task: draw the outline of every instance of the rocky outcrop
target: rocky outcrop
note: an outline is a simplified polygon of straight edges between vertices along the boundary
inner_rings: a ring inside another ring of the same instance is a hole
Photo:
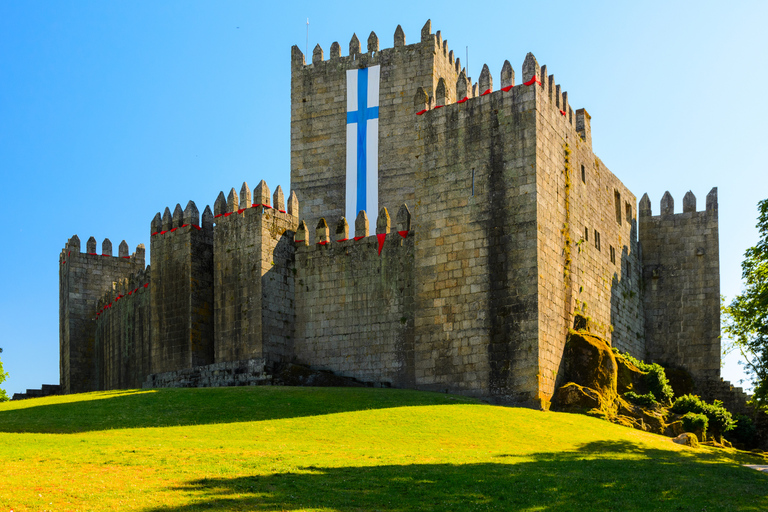
[[[614,354],[617,365],[617,390],[618,394],[622,395],[628,391],[632,391],[641,395],[648,393],[649,391],[645,378],[647,374],[625,358],[619,354]]]
[[[642,371],[634,364],[612,350],[609,344],[598,336],[583,329],[569,333],[564,352],[564,367],[561,380],[564,384],[557,389],[552,402],[552,409],[565,412],[577,412],[600,416],[609,421],[636,429],[659,434],[679,432],[680,424],[670,430],[667,420],[667,410],[659,405],[646,407],[627,401],[622,395],[629,391],[642,395],[649,392],[645,378],[647,372]],[[575,326],[588,326],[588,322],[579,322],[578,317]]]
[[[567,340],[564,353],[564,367],[563,380],[566,384],[558,389],[553,399],[553,405],[556,410],[569,411],[584,410],[588,405],[590,409],[596,409],[608,415],[614,410],[617,395],[617,363],[610,346],[601,338],[585,331],[572,331]],[[574,383],[578,388],[569,385]]]

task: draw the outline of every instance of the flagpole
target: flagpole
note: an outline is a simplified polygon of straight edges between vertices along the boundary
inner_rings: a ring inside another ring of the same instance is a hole
[[[308,55],[308,43],[309,25],[309,20],[307,17],[306,24],[306,40],[305,55]]]

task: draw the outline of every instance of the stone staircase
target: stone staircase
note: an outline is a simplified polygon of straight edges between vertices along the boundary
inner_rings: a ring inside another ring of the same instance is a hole
[[[31,398],[36,398],[48,396],[61,394],[61,389],[60,385],[55,385],[43,384],[40,389],[27,389],[25,393],[15,393],[11,399],[12,400],[19,400]]]

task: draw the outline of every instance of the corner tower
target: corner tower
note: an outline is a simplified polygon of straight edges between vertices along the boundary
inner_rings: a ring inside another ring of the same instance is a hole
[[[652,215],[651,204],[647,194],[641,199],[639,209],[639,233],[643,256],[644,301],[647,355],[652,361],[679,366],[690,371],[699,384],[707,380],[720,380],[720,298],[717,188],[713,188],[706,197],[705,211],[696,211],[696,198],[690,190],[683,198],[683,213],[674,214],[674,200],[667,191],[661,199],[660,215]]]

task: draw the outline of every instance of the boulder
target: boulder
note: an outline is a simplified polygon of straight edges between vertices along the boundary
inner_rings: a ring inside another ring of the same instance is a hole
[[[634,404],[628,402],[622,398],[617,398],[618,414],[628,417],[635,418],[642,427],[639,429],[658,434],[664,434],[666,427],[663,414],[659,411],[651,408],[644,407]]]
[[[598,392],[603,406],[609,406],[614,403],[617,396],[617,363],[610,346],[601,338],[583,331],[579,332],[571,331],[568,337],[564,352],[564,382],[572,382]]]
[[[692,433],[683,433],[672,439],[673,442],[679,444],[692,447],[693,448],[697,448],[699,444],[696,435]]]
[[[640,395],[646,394],[650,391],[646,383],[645,377],[648,373],[643,371],[619,354],[614,354],[617,365],[617,392],[622,395],[628,391],[632,391]]]
[[[573,382],[569,382],[558,389],[552,402],[552,406],[553,410],[568,412],[583,412],[594,409],[601,409],[602,405],[601,397],[597,391],[580,385]]]

